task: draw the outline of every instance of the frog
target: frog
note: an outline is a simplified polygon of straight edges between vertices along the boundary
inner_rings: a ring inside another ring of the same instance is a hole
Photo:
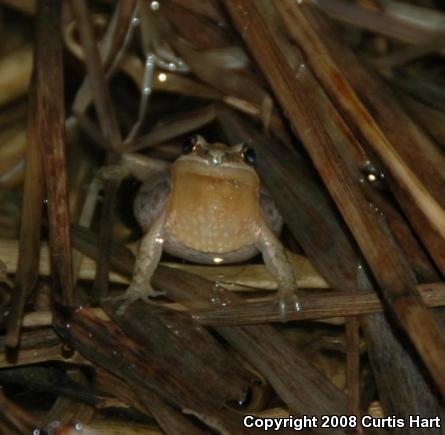
[[[285,249],[278,237],[283,225],[283,220],[270,194],[262,185],[255,169],[256,157],[254,149],[242,144],[231,146],[219,142],[209,143],[202,135],[194,135],[184,142],[181,156],[174,161],[169,169],[145,181],[134,199],[134,216],[144,232],[136,258],[133,276],[123,298],[130,300],[142,299],[148,302],[164,293],[151,287],[151,279],[160,261],[163,251],[187,261],[195,263],[217,265],[238,263],[246,261],[261,253],[265,266],[278,283],[278,298],[280,314],[284,318],[290,304],[296,311],[301,310],[297,294],[297,283],[293,268]]]

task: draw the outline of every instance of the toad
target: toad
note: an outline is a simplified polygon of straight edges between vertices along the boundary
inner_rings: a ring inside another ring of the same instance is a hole
[[[293,311],[300,309],[295,293],[297,286],[293,270],[284,248],[278,238],[282,225],[282,219],[270,195],[261,187],[259,178],[254,168],[256,158],[254,150],[243,145],[230,146],[220,143],[209,143],[201,136],[192,136],[183,146],[183,154],[173,163],[169,172],[145,182],[137,194],[134,205],[134,213],[144,232],[137,257],[133,277],[125,295],[129,300],[142,299],[147,300],[163,293],[152,288],[150,281],[164,250],[170,254],[192,262],[204,264],[227,264],[245,261],[261,252],[266,267],[278,282],[278,294],[280,311],[283,317],[291,302]]]

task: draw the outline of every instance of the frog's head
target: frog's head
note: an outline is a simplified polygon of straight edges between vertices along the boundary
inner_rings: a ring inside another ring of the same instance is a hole
[[[178,160],[178,162],[196,162],[208,166],[209,172],[213,169],[218,172],[225,169],[233,169],[246,170],[250,172],[255,172],[254,168],[255,162],[255,153],[253,149],[241,144],[230,146],[220,143],[208,143],[201,135],[194,135],[186,140],[183,146],[183,154]]]

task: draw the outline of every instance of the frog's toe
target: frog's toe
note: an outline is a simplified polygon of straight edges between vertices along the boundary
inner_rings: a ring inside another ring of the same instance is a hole
[[[281,322],[285,322],[289,320],[289,314],[301,311],[301,304],[299,299],[293,290],[292,292],[288,291],[282,292],[280,291],[279,295],[278,304],[279,311]]]
[[[137,300],[142,300],[147,303],[153,303],[152,297],[153,298],[165,295],[165,291],[159,291],[152,288],[151,285],[146,285],[142,286],[131,284],[126,291],[122,295],[111,297],[104,298],[104,301],[117,301],[121,300],[125,302],[117,309],[116,313],[119,315],[123,315],[128,307],[130,305]]]
[[[134,300],[140,299],[149,302],[151,298],[154,298],[160,296],[165,295],[165,291],[159,291],[154,289],[150,284],[140,285],[131,284],[124,294],[124,298]]]
[[[123,301],[123,303],[116,309],[116,313],[120,315],[124,314],[128,306],[138,298],[136,297],[129,297],[126,292],[122,294],[117,296],[109,296],[103,297],[101,298],[101,302],[106,304],[107,303],[115,304],[121,301]]]
[[[123,294],[112,296],[106,296],[101,298],[101,301],[106,302],[116,302],[122,300],[126,300],[127,298],[126,294],[124,292]]]
[[[165,291],[156,290],[149,284],[141,285],[137,285],[131,284],[125,293],[124,296],[125,299],[130,299],[133,301],[139,299],[152,304],[152,299],[160,296],[164,296],[166,294]]]
[[[151,286],[147,286],[142,289],[134,292],[128,292],[128,297],[134,299],[132,300],[139,299],[140,299],[147,303],[153,303],[153,298],[155,298],[166,295],[165,291],[161,291],[153,289]]]

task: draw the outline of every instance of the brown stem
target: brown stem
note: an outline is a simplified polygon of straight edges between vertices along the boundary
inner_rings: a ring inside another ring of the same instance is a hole
[[[21,220],[20,237],[20,242],[16,275],[15,276],[15,290],[12,297],[11,307],[8,319],[6,334],[6,342],[9,347],[17,347],[20,337],[20,331],[26,299],[36,284],[39,272],[40,244],[42,213],[42,208],[44,193],[42,158],[39,145],[34,134],[36,130],[36,82],[35,75],[31,87],[29,108],[28,141],[26,156],[26,163]]]
[[[107,163],[110,164],[117,161],[118,157],[114,151],[122,144],[122,138],[113,104],[107,87],[105,75],[94,35],[91,19],[85,0],[72,0],[71,2],[78,27],[82,44],[85,52],[86,63],[89,76],[89,81],[98,118],[102,133],[111,150],[107,158]],[[111,232],[110,217],[114,208],[115,198],[119,182],[111,181],[105,185],[104,202],[102,209],[99,242],[99,250],[101,254],[98,259],[96,276],[94,288],[97,297],[103,296],[108,290],[109,253],[111,246]]]
[[[104,69],[100,57],[87,4],[85,0],[71,0],[71,3],[78,27],[83,48],[85,52],[86,63],[89,76],[89,80],[95,106],[97,113],[100,126],[103,134],[112,149],[116,149],[120,144],[122,140],[121,133],[119,129],[116,115],[109,91],[106,84]]]
[[[306,320],[325,319],[339,317],[345,317],[382,312],[384,308],[375,291],[363,291],[359,292],[343,291],[329,291],[310,295],[306,291],[300,295],[300,302],[303,308],[300,312],[290,310],[287,314],[289,320]],[[275,300],[265,300],[232,305],[230,310],[223,310],[216,308],[196,310],[193,315],[198,322],[211,325],[240,325],[271,322],[279,322],[280,318]],[[445,305],[445,284],[441,283],[421,284],[418,287],[427,306],[434,307]]]
[[[441,391],[445,396],[445,371],[443,365],[445,358],[445,341],[435,321],[426,308],[416,288],[412,272],[389,232],[384,221],[372,210],[362,194],[357,182],[348,166],[348,154],[345,150],[345,143],[354,141],[353,136],[315,78],[294,47],[283,43],[282,35],[277,33],[281,23],[274,21],[273,5],[262,1],[238,0],[225,0],[225,4],[244,39],[259,63],[261,68],[295,131],[299,132],[304,146],[326,185],[363,253],[394,314],[411,339]],[[277,6],[285,4],[290,8],[298,3],[278,2]],[[298,27],[298,21],[294,21],[294,27]]]
[[[68,186],[66,156],[64,92],[62,49],[60,27],[60,2],[56,0],[40,0],[38,6],[38,13],[34,70],[36,101],[33,124],[35,128],[35,138],[42,154],[48,201],[49,236],[54,299],[71,305],[74,301],[70,233],[70,219],[68,201]]]
[[[359,330],[359,324],[356,316],[347,319],[346,324],[347,361],[346,361],[348,400],[348,414],[357,416],[360,420],[360,373]]]
[[[276,3],[291,37],[299,46],[317,78],[337,105],[352,129],[382,162],[390,174],[389,181],[396,197],[435,261],[440,269],[445,272],[445,178],[444,174],[445,158],[424,132],[406,115],[382,80],[363,65],[347,46],[334,36],[335,31],[328,21],[313,8],[305,5],[298,6],[288,0]],[[395,125],[403,125],[403,129],[394,128]]]
[[[0,390],[0,404],[2,411],[2,416],[0,420],[3,420],[10,425],[9,430],[10,428],[11,432],[15,429],[13,433],[33,433],[33,430],[38,428],[37,421],[27,412],[6,397],[4,393]]]

